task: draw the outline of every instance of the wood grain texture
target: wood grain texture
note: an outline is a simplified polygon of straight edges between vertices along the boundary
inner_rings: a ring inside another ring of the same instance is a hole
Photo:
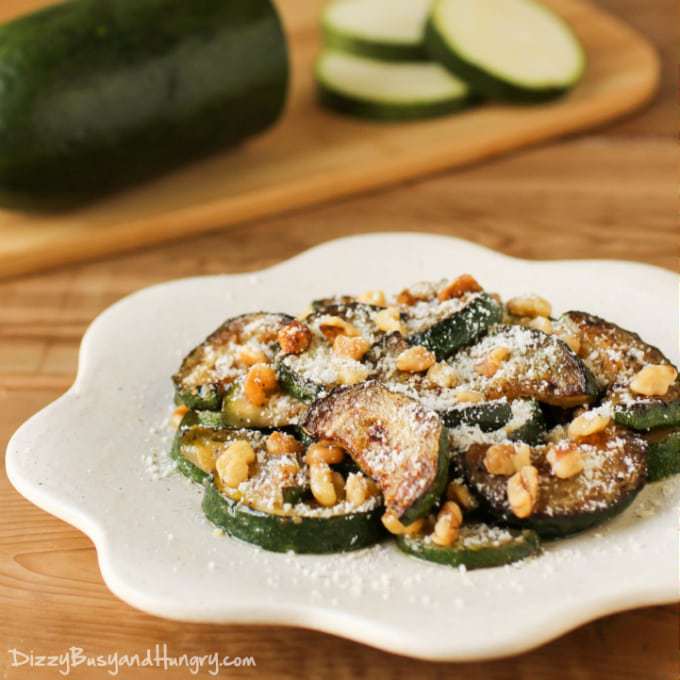
[[[554,103],[532,107],[487,105],[455,116],[408,124],[369,124],[323,111],[315,102],[312,64],[318,49],[318,16],[324,0],[282,0],[278,3],[290,37],[293,72],[290,102],[281,123],[271,131],[246,144],[129,191],[97,201],[86,208],[57,214],[39,215],[0,210],[0,276],[31,271],[171,239],[342,197],[448,168],[466,164],[597,125],[635,109],[650,97],[657,83],[658,65],[656,53],[642,37],[616,18],[604,13],[588,0],[545,0],[571,22],[585,46],[589,61],[585,79],[571,95]],[[0,6],[0,20],[47,4],[49,0],[5,0]]]
[[[94,316],[121,297],[144,286],[180,276],[252,270],[269,265],[330,238],[372,230],[413,229],[460,236],[515,256],[539,258],[591,257],[636,259],[673,269],[678,265],[677,185],[676,1],[602,0],[602,7],[630,22],[650,38],[664,56],[661,93],[644,113],[588,135],[466,169],[263,221],[240,225],[235,229],[124,256],[0,283],[0,448],[19,424],[62,393],[74,379],[80,337]],[[6,652],[11,646],[45,655],[64,651],[71,645],[83,646],[89,653],[135,652],[165,641],[175,653],[255,655],[257,668],[224,672],[219,677],[288,679],[301,678],[364,678],[372,680],[426,680],[453,677],[469,680],[674,680],[680,677],[678,662],[678,607],[639,609],[593,622],[531,653],[499,662],[456,665],[415,662],[319,633],[275,627],[259,628],[179,624],[144,615],[115,599],[102,582],[92,542],[76,530],[41,511],[16,494],[2,474],[0,490],[0,679],[21,680],[62,677],[53,669],[10,669]],[[120,677],[188,678],[187,672],[141,671]],[[109,677],[103,672],[80,670],[71,676],[93,680]]]

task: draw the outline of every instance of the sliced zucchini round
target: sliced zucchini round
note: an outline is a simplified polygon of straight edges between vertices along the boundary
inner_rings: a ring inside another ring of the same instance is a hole
[[[648,481],[652,482],[661,480],[680,473],[680,432],[673,432],[660,439],[650,442],[648,446],[647,460],[648,472]]]
[[[396,536],[397,547],[402,551],[421,559],[453,567],[464,566],[467,570],[500,566],[521,560],[540,552],[540,539],[535,532],[528,530],[519,531],[501,528],[482,523],[462,525],[459,537],[453,545],[445,547],[435,544],[429,536]]]
[[[214,484],[206,484],[202,506],[203,512],[208,520],[231,536],[257,545],[269,551],[319,554],[351,551],[367,547],[385,539],[386,533],[381,522],[382,508],[378,506],[370,510],[360,512],[344,510],[335,514],[306,515],[295,512],[295,506],[289,514],[269,514],[233,500],[219,492]]]
[[[449,362],[462,380],[456,390],[481,392],[488,401],[504,397],[510,400],[521,398],[532,399],[563,408],[567,408],[591,402],[597,396],[598,390],[593,376],[583,363],[565,343],[555,336],[518,325],[499,325],[477,344],[458,353]],[[479,369],[492,351],[499,348],[511,350],[509,356],[491,376],[485,376]]]
[[[370,377],[372,369],[367,363],[338,355],[333,349],[334,332],[332,324],[335,318],[352,325],[353,330],[370,343],[376,342],[383,334],[377,327],[374,321],[375,314],[380,308],[358,302],[341,300],[330,300],[324,302],[323,306],[305,318],[304,322],[312,333],[312,340],[308,349],[302,353],[282,355],[277,362],[277,371],[279,383],[282,389],[296,399],[309,403],[326,394],[339,384],[360,382]]]
[[[630,504],[646,482],[647,471],[646,454],[646,442],[638,436],[623,431],[608,430],[576,445],[584,461],[584,469],[578,474],[564,480],[553,475],[547,457],[550,445],[535,446],[531,451],[531,464],[538,469],[539,476],[538,499],[530,517],[520,519],[513,514],[507,498],[508,477],[489,474],[484,465],[484,458],[489,445],[472,445],[464,455],[463,463],[466,480],[485,508],[496,520],[513,525],[534,530],[542,536],[562,536],[589,528],[621,512]]]
[[[425,301],[408,308],[409,318],[406,322],[410,332],[409,337],[411,344],[424,346],[435,353],[438,360],[445,359],[461,348],[476,341],[484,335],[491,326],[499,322],[502,317],[502,307],[496,300],[486,293],[473,293],[473,294],[440,302],[436,298],[430,301]]]
[[[183,446],[190,446],[191,439],[187,431],[198,427],[199,423],[198,416],[196,412],[189,411],[182,420],[173,440],[172,446],[170,452],[170,457],[175,461],[178,471],[190,480],[200,484],[210,478],[210,472],[203,469],[194,462],[184,455]]]
[[[564,314],[555,326],[557,333],[574,334],[580,339],[580,353],[585,364],[596,378],[600,388],[607,391],[607,398],[614,406],[614,419],[618,424],[638,430],[649,430],[654,428],[680,426],[680,376],[676,380],[664,396],[646,397],[633,393],[629,386],[634,375],[647,365],[670,365],[668,358],[657,348],[643,341],[638,334],[620,327],[599,317],[578,311],[571,311]]]
[[[287,393],[276,393],[270,396],[264,406],[257,406],[251,403],[245,396],[243,380],[238,380],[224,396],[222,404],[221,415],[223,424],[230,427],[264,429],[279,428],[297,425],[302,419],[308,408],[305,404]]]
[[[424,409],[413,399],[391,391],[376,381],[368,381],[359,385],[338,388],[310,408],[303,427],[314,438],[335,442],[347,450],[362,472],[374,480],[383,493],[386,510],[408,525],[428,512],[441,496],[448,474],[448,443],[446,430],[436,413]]]
[[[170,456],[177,462],[178,470],[193,481],[203,483],[214,474],[217,457],[232,443],[238,440],[248,441],[254,449],[261,449],[264,444],[264,433],[256,430],[226,428],[221,419],[212,417],[218,415],[213,412],[200,412],[189,411],[182,420],[175,436]]]
[[[229,319],[187,355],[178,371],[173,376],[176,392],[176,400],[192,409],[219,411],[223,397],[233,383],[244,376],[248,367],[239,361],[239,354],[246,349],[256,350],[264,353],[270,362],[274,359],[277,349],[277,334],[282,327],[293,320],[290,316],[282,314],[260,313],[242,315]]]
[[[464,108],[471,103],[471,95],[467,84],[449,73],[444,67],[432,62],[386,62],[332,50],[325,50],[319,57],[316,67],[316,76],[319,98],[322,104],[339,112],[372,119],[390,121],[407,120],[444,115]]]
[[[574,33],[564,21],[540,3],[533,0],[435,0],[425,33],[425,43],[432,58],[446,66],[454,74],[470,83],[472,88],[490,98],[518,102],[535,102],[548,100],[561,95],[575,86],[582,76],[586,62],[585,53]]]
[[[326,9],[322,18],[322,27],[326,47],[384,61],[410,61],[429,60],[428,55],[423,43],[425,25],[431,4],[431,0],[335,0]]]
[[[511,439],[537,443],[546,430],[546,425],[540,405],[536,401],[518,399],[513,402],[508,401],[504,396],[493,400],[476,403],[461,402],[457,399],[458,389],[454,387],[442,387],[429,380],[427,374],[401,371],[397,369],[396,360],[399,354],[410,347],[410,343],[398,333],[392,333],[375,344],[367,356],[367,360],[375,367],[375,377],[388,388],[416,399],[427,409],[437,412],[443,420],[445,426],[450,429],[462,426],[477,427],[484,433],[494,432],[505,427],[505,434]]]

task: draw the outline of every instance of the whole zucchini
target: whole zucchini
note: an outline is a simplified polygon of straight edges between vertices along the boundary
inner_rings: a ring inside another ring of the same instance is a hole
[[[11,198],[78,199],[153,175],[224,145],[234,144],[270,126],[283,111],[288,79],[287,48],[280,21],[270,0],[74,0],[22,17],[0,27],[0,193]]]

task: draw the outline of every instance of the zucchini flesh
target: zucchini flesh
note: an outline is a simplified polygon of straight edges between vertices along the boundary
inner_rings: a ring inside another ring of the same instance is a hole
[[[520,102],[532,102],[548,100],[563,94],[575,85],[582,76],[585,66],[585,55],[579,42],[568,25],[544,6],[532,0],[436,0],[427,24],[425,42],[431,57],[446,66],[453,73],[469,82],[472,88],[490,98]]]
[[[378,382],[369,381],[359,385],[339,388],[317,402],[309,410],[304,425],[305,430],[315,438],[335,442],[347,450],[362,472],[374,480],[383,493],[386,509],[406,525],[426,514],[440,497],[448,475],[448,445],[446,429],[437,415],[422,408],[414,399],[390,391]]]
[[[663,438],[649,443],[647,456],[648,476],[648,481],[652,482],[661,480],[680,473],[680,432],[672,432]]]
[[[248,369],[247,365],[239,363],[238,354],[245,349],[252,349],[263,352],[269,361],[273,361],[277,352],[277,334],[282,327],[294,319],[290,316],[282,314],[256,313],[242,315],[229,319],[186,356],[179,370],[173,376],[176,393],[176,400],[192,409],[217,411],[221,408],[224,395],[230,390],[232,385],[244,376]]]
[[[440,303],[435,301],[420,303],[408,310],[411,315],[408,325],[414,331],[408,336],[411,344],[424,346],[435,354],[438,360],[445,359],[461,348],[476,341],[484,335],[491,326],[499,322],[502,317],[502,307],[495,299],[485,293],[475,294],[449,300]]]
[[[322,104],[339,112],[377,120],[405,120],[444,115],[467,107],[471,100],[470,91],[466,83],[452,75],[440,65],[432,62],[386,62],[332,50],[325,50],[319,57],[316,67],[316,79],[319,98]]]
[[[227,426],[238,428],[251,428],[262,429],[281,428],[296,425],[300,422],[306,411],[306,405],[289,394],[277,393],[271,395],[264,406],[255,406],[245,396],[242,380],[233,385],[223,399],[221,411],[222,422]]]
[[[488,446],[475,444],[466,451],[463,461],[465,478],[487,511],[498,521],[533,530],[543,536],[553,537],[565,535],[587,529],[623,511],[634,499],[645,483],[647,475],[646,442],[634,434],[610,428],[577,444],[584,461],[584,470],[577,475],[566,479],[555,478],[546,457],[549,444],[531,448],[531,464],[537,468],[539,473],[538,499],[533,512],[528,518],[520,519],[513,514],[507,499],[507,477],[488,473],[483,462]]]
[[[583,363],[564,342],[557,337],[517,325],[497,327],[477,344],[459,353],[448,362],[463,380],[456,390],[481,392],[488,401],[504,397],[510,400],[521,398],[535,400],[564,408],[568,408],[593,401],[598,391],[593,376]],[[478,368],[493,350],[501,347],[509,349],[511,354],[489,378],[479,373]]]
[[[304,322],[312,333],[312,340],[308,349],[300,354],[289,354],[281,357],[277,363],[277,371],[279,383],[282,389],[296,399],[308,403],[312,402],[328,393],[339,384],[351,384],[362,381],[370,377],[372,370],[366,363],[349,358],[338,356],[333,350],[331,337],[326,337],[322,329],[325,322],[331,317],[336,317],[352,325],[362,338],[373,344],[383,333],[375,326],[374,315],[381,309],[346,298],[323,301],[319,301],[317,311],[306,317]]]
[[[402,61],[427,60],[428,56],[423,43],[425,23],[431,6],[431,0],[336,0],[327,7],[322,19],[325,47],[385,61]]]
[[[357,550],[374,544],[384,539],[386,534],[381,522],[382,509],[378,507],[364,512],[349,512],[329,516],[311,517],[295,515],[279,515],[266,513],[230,499],[219,492],[213,484],[206,484],[202,507],[205,517],[216,526],[223,529],[231,536],[257,545],[269,551],[321,554]]]
[[[620,425],[638,430],[649,430],[654,428],[680,426],[680,377],[678,377],[664,396],[647,397],[633,393],[628,387],[633,376],[645,366],[651,364],[671,364],[667,357],[657,348],[643,341],[638,334],[620,327],[599,317],[582,312],[569,311],[560,318],[557,332],[577,333],[581,343],[580,355],[595,377],[600,388],[607,391],[606,399],[614,404],[614,420]]]
[[[445,547],[437,545],[428,536],[396,536],[397,547],[402,551],[421,559],[453,567],[463,566],[468,570],[500,566],[521,560],[540,552],[540,539],[535,532],[528,530],[520,531],[496,527],[478,522],[477,524],[464,524],[461,528],[459,537],[453,545]]]
[[[224,1],[128,0],[77,0],[59,4],[0,26],[0,92],[0,187],[6,192],[30,198],[55,197],[79,199],[147,177],[225,145],[231,145],[270,126],[280,115],[286,96],[288,73],[286,40],[276,11],[270,0]]]

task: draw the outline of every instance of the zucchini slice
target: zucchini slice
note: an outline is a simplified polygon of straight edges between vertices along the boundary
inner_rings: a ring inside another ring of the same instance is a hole
[[[484,458],[489,446],[476,444],[469,448],[464,456],[464,469],[466,480],[491,515],[502,522],[534,530],[542,536],[561,536],[587,529],[621,512],[630,504],[646,482],[647,470],[646,456],[647,446],[643,439],[631,433],[611,429],[590,437],[577,445],[584,462],[583,471],[564,480],[553,475],[547,457],[551,444],[531,448],[531,464],[537,468],[539,475],[538,498],[533,512],[528,518],[520,519],[513,514],[507,499],[507,476],[489,474],[484,465]]]
[[[223,399],[221,413],[222,421],[227,427],[264,429],[279,428],[297,425],[302,419],[307,409],[306,405],[289,394],[285,393],[276,393],[270,396],[264,406],[255,406],[245,397],[243,381],[240,380],[232,386]]]
[[[319,98],[322,104],[339,112],[371,119],[389,121],[407,120],[444,115],[467,107],[471,102],[471,95],[467,84],[448,72],[444,67],[432,62],[386,62],[332,50],[325,50],[319,57],[316,67],[316,79]]]
[[[270,514],[233,500],[223,494],[212,484],[207,484],[202,504],[203,512],[208,520],[231,536],[257,545],[269,551],[319,554],[351,551],[367,547],[385,539],[386,533],[381,522],[382,508],[378,507],[365,511],[345,511],[330,515],[324,510],[317,510],[318,515],[298,513],[294,510],[287,514]]]
[[[593,376],[584,364],[564,342],[555,336],[546,334],[536,330],[514,325],[499,325],[476,345],[460,352],[449,362],[462,380],[456,390],[481,392],[488,401],[504,397],[510,400],[521,398],[530,399],[564,408],[572,407],[593,401],[598,391]],[[492,375],[486,376],[480,369],[491,352],[500,348],[506,348],[511,352]]]
[[[249,349],[264,353],[269,361],[274,360],[277,348],[277,334],[282,327],[294,319],[286,314],[261,313],[247,314],[229,319],[186,356],[178,372],[173,375],[176,392],[176,400],[192,409],[219,411],[222,404],[222,399],[232,384],[244,376],[248,367],[240,363],[239,354],[244,350]]]
[[[532,0],[436,0],[427,24],[425,42],[431,57],[446,66],[454,74],[470,83],[471,87],[489,98],[520,102],[539,102],[557,97],[575,86],[585,70],[585,54],[578,40],[568,25],[543,5]]]
[[[184,416],[175,435],[170,452],[170,457],[176,462],[178,471],[193,482],[202,483],[210,477],[211,472],[207,470],[208,466],[199,467],[199,458],[192,449],[192,432],[198,432],[199,428],[206,430],[219,429],[222,425],[212,421],[204,425],[198,412],[189,411]]]
[[[657,348],[644,342],[638,334],[624,329],[599,317],[578,311],[570,311],[563,315],[556,326],[556,333],[576,334],[580,341],[580,355],[595,377],[601,389],[608,391],[607,398],[614,404],[614,419],[618,424],[638,430],[649,430],[654,428],[680,426],[680,377],[676,379],[665,396],[647,397],[633,393],[628,386],[635,374],[647,365],[671,364],[667,357]]]
[[[376,378],[391,390],[404,394],[419,401],[426,409],[437,412],[447,428],[457,428],[461,426],[478,427],[482,433],[497,431],[507,425],[505,432],[509,438],[521,440],[536,444],[546,429],[542,411],[537,401],[520,399],[510,402],[504,396],[493,400],[477,403],[460,403],[456,397],[459,391],[455,388],[442,387],[429,380],[427,374],[401,371],[396,368],[396,360],[400,353],[409,348],[410,344],[398,333],[391,333],[373,346],[367,358],[375,367]]]
[[[254,430],[214,427],[212,418],[205,419],[199,414],[189,411],[180,425],[171,454],[183,474],[206,487],[202,508],[207,518],[233,536],[259,545],[265,549],[282,552],[290,550],[301,553],[323,553],[360,549],[381,540],[385,535],[381,522],[382,504],[379,496],[371,497],[358,509],[344,500],[329,508],[320,507],[309,494],[309,469],[303,461],[300,453],[273,455],[268,453],[266,447],[267,434]],[[234,489],[224,488],[215,470],[217,458],[233,443],[244,440],[250,444],[256,455],[249,479]]]
[[[446,430],[436,413],[424,409],[413,399],[391,391],[376,381],[370,381],[358,385],[339,388],[310,407],[303,428],[315,438],[335,442],[347,450],[362,472],[374,480],[384,494],[386,510],[397,517],[402,523],[407,524],[426,514],[439,499],[447,479],[448,467],[448,446]]]
[[[429,60],[423,41],[425,25],[431,4],[431,0],[335,0],[327,8],[322,17],[322,28],[326,47],[384,61],[408,61]]]
[[[647,455],[648,477],[649,482],[658,481],[680,473],[680,432],[675,431],[660,439],[649,443]]]
[[[540,540],[537,534],[530,530],[519,531],[497,527],[482,523],[462,525],[459,537],[453,545],[446,547],[435,544],[429,536],[396,536],[397,547],[402,551],[421,559],[453,567],[464,566],[467,570],[500,566],[521,560],[540,552]]]
[[[487,293],[473,293],[443,301],[435,299],[422,301],[406,308],[408,317],[409,341],[414,345],[422,345],[434,353],[438,360],[445,359],[461,348],[476,341],[484,335],[491,326],[501,321],[502,315],[502,305]]]
[[[371,367],[364,362],[340,356],[333,351],[334,330],[332,324],[338,320],[350,324],[352,328],[351,333],[355,333],[372,344],[384,334],[375,326],[374,315],[380,308],[350,300],[338,299],[328,299],[319,305],[319,311],[314,312],[305,318],[304,322],[312,333],[312,340],[309,348],[300,354],[289,354],[281,356],[277,364],[278,381],[282,389],[296,399],[309,403],[326,394],[339,384],[353,384],[368,379],[372,371]]]

